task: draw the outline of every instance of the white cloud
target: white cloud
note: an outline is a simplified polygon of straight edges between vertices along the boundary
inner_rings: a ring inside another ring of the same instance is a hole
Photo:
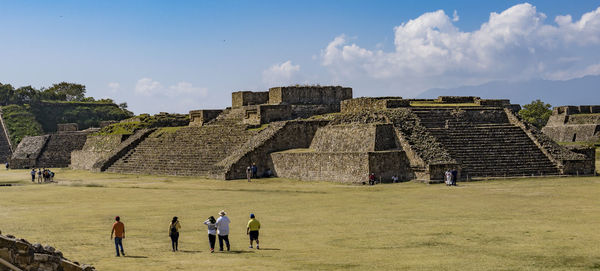
[[[263,72],[262,76],[263,78],[263,82],[270,86],[287,85],[294,83],[294,80],[298,79],[294,77],[300,70],[300,65],[293,65],[291,61],[289,60],[280,64],[276,64],[272,66]]]
[[[120,84],[117,82],[109,82],[108,85],[108,87],[113,93],[120,89]]]
[[[178,82],[178,83],[169,87],[169,94],[172,95],[176,96],[185,95],[189,95],[205,97],[207,93],[208,92],[206,88],[194,87],[191,83],[182,81],[183,82]]]
[[[155,95],[161,91],[163,87],[162,87],[161,83],[150,78],[143,78],[138,80],[135,86],[135,92],[142,95],[149,96]]]
[[[454,10],[453,12],[453,16],[452,20],[453,22],[457,22],[461,19],[460,18],[458,14],[457,10]]]
[[[390,51],[363,48],[356,44],[348,42],[344,35],[336,36],[321,53],[321,64],[329,70],[333,76],[348,84],[359,82],[364,85],[377,81],[384,81],[404,94],[414,95],[423,90],[434,87],[449,87],[482,83],[492,80],[519,80],[535,78],[554,79],[568,79],[593,74],[600,74],[600,56],[597,52],[600,48],[600,8],[585,14],[579,20],[573,21],[570,15],[558,16],[554,19],[556,24],[545,23],[546,15],[537,11],[533,5],[527,3],[514,6],[500,13],[491,13],[488,21],[482,24],[479,29],[471,32],[463,32],[453,24],[459,19],[458,12],[454,12],[451,19],[443,10],[426,13],[394,28],[394,50]]]

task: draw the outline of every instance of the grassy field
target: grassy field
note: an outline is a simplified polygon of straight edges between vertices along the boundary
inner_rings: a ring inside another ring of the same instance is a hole
[[[457,187],[413,183],[387,184],[370,187],[313,182],[300,182],[281,179],[263,179],[250,183],[243,181],[219,181],[179,177],[97,174],[79,171],[57,170],[58,184],[31,185],[27,182],[28,170],[1,170],[0,182],[23,183],[18,186],[0,187],[0,230],[4,233],[58,247],[69,259],[92,264],[99,270],[330,270],[338,269],[369,270],[600,270],[600,264],[600,177],[523,179],[462,183]],[[205,225],[200,224],[210,215],[215,215],[221,209],[228,211],[232,220],[230,236],[233,252],[209,254]],[[116,258],[110,236],[110,228],[115,215],[120,215],[126,225],[127,235],[124,244],[128,257]],[[261,238],[262,250],[249,250],[244,226],[252,211],[262,223]],[[179,253],[170,252],[168,224],[172,216],[179,216],[182,225]]]

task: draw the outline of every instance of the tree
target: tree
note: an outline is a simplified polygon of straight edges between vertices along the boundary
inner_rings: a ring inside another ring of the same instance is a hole
[[[533,101],[529,104],[524,105],[522,109],[518,113],[521,118],[525,121],[535,126],[540,129],[545,126],[548,120],[552,113],[551,106],[550,104],[547,104],[538,99]]]
[[[14,95],[11,103],[23,105],[24,104],[31,104],[32,102],[36,102],[38,99],[39,91],[30,86],[24,86],[26,87],[21,87],[17,89],[14,91]]]
[[[51,87],[43,91],[43,95],[45,99],[52,100],[75,101],[83,101],[85,97],[86,89],[84,85],[72,83],[62,82],[61,83],[55,84]]]
[[[13,86],[9,84],[1,84],[0,82],[0,105],[7,105],[12,103],[12,100],[14,95],[14,91],[15,91]]]

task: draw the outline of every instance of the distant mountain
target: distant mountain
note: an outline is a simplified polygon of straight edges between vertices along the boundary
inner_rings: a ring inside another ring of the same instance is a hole
[[[596,105],[600,104],[600,76],[584,76],[586,77],[562,81],[540,80],[534,80],[518,82],[495,81],[476,86],[465,86],[454,88],[444,89],[438,88],[434,89],[430,89],[417,96],[417,98],[435,98],[439,96],[478,96],[482,98],[495,98],[510,99],[512,103],[527,104],[534,100],[539,99],[554,106],[569,105]]]

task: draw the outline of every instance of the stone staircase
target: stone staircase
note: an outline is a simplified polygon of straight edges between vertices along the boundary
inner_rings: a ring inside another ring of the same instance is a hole
[[[218,116],[213,120],[208,123],[208,124],[217,125],[238,125],[243,122],[244,116],[245,118],[244,113],[245,113],[243,108],[227,108]]]
[[[75,132],[77,133],[59,134],[51,134],[45,146],[37,160],[36,165],[38,167],[47,167],[51,168],[60,167],[69,167],[71,160],[71,152],[74,150],[81,150],[85,144],[87,137],[87,133]]]
[[[113,172],[147,174],[185,175],[190,176],[207,176],[215,169],[215,165],[241,146],[259,131],[247,130],[245,125],[212,125],[199,127],[184,127],[170,133],[159,130],[150,135],[136,147],[129,151],[109,167],[106,171]]]
[[[559,171],[557,167],[539,148],[522,129],[510,123],[502,110],[481,113],[475,110],[469,113],[457,116],[456,112],[451,109],[419,109],[413,111],[421,120],[421,122],[438,141],[462,167],[462,176],[471,178],[484,177],[558,175]],[[469,118],[468,122],[465,118]]]

